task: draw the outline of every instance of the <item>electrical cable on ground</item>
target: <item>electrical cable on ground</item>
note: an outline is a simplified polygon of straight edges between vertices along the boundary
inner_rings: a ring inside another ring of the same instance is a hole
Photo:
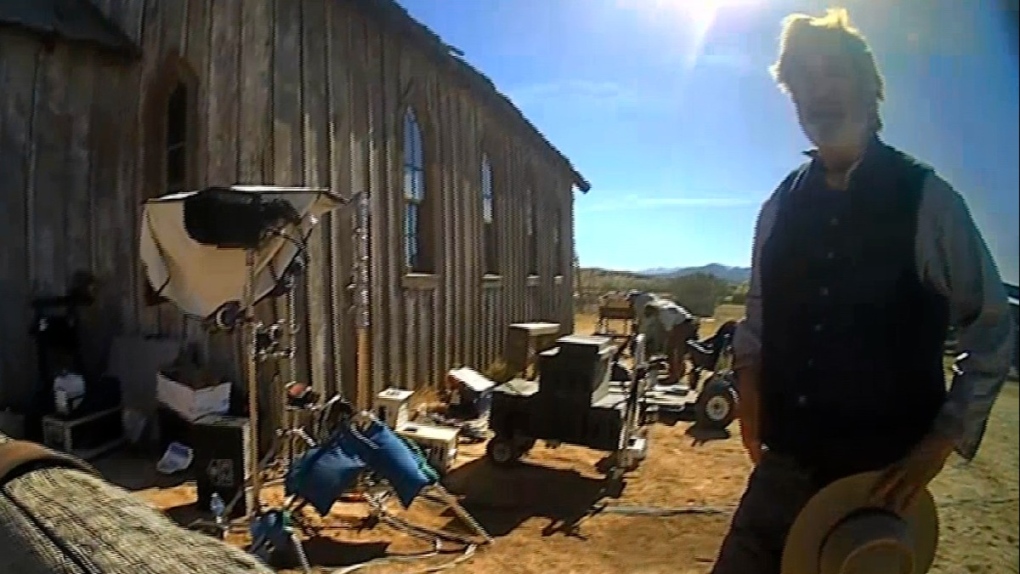
[[[686,515],[715,515],[731,513],[736,509],[736,505],[714,506],[662,507],[623,505],[606,505],[595,509],[592,513],[604,513],[635,516],[670,517]],[[975,504],[1005,504],[1018,502],[1019,498],[1015,496],[1000,498],[980,498],[936,501],[937,507],[944,507],[961,506]]]
[[[413,524],[394,515],[385,509],[384,503],[389,493],[385,492],[377,496],[367,496],[366,500],[371,508],[373,514],[381,521],[398,531],[413,537],[432,541],[435,547],[432,551],[420,554],[404,556],[391,556],[355,564],[333,571],[332,574],[348,574],[365,568],[397,563],[404,563],[437,556],[445,553],[441,543],[444,539],[464,545],[459,556],[446,563],[421,569],[421,574],[431,574],[451,568],[471,558],[477,550],[478,542],[470,538]],[[484,543],[491,543],[491,539],[481,526],[475,523],[469,525],[476,529],[484,539]],[[440,502],[449,503],[440,496],[425,494],[427,498]]]
[[[621,505],[607,505],[599,510],[599,513],[604,513],[637,516],[671,517],[685,515],[714,515],[731,513],[735,508],[735,506],[696,506],[669,508],[661,507]]]

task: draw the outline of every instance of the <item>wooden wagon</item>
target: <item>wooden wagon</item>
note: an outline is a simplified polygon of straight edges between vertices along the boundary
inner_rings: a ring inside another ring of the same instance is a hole
[[[633,331],[634,317],[633,306],[624,293],[608,293],[600,297],[599,304],[599,315],[595,335],[617,338],[631,335]]]

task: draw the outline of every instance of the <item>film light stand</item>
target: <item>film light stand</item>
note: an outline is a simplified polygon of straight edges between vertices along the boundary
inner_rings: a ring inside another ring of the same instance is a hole
[[[252,429],[253,439],[246,454],[244,487],[224,506],[214,511],[216,521],[197,520],[189,527],[209,532],[222,539],[229,525],[224,519],[244,497],[248,502],[245,519],[250,523],[261,519],[267,510],[262,504],[261,492],[266,483],[262,473],[283,453],[288,469],[296,453],[295,442],[299,441],[306,447],[315,446],[315,442],[301,427],[297,412],[303,410],[292,408],[289,404],[286,386],[294,382],[295,335],[298,329],[296,318],[295,291],[297,287],[296,273],[278,280],[294,282],[285,289],[282,318],[269,324],[259,321],[255,312],[256,249],[247,249],[245,255],[246,279],[241,304],[241,313],[234,323],[230,318],[219,319],[222,328],[238,323],[243,355],[243,376],[248,395],[249,423]],[[261,453],[258,439],[260,424],[259,406],[262,401],[259,390],[260,365],[272,361],[279,366],[279,378],[285,382],[281,403],[284,428],[275,429],[272,444],[267,452]]]
[[[293,307],[293,287],[287,291],[285,298],[285,319],[267,326],[258,320],[255,312],[254,287],[256,279],[254,249],[247,249],[246,256],[247,277],[243,300],[242,340],[244,350],[244,375],[248,396],[249,421],[254,437],[248,451],[246,474],[250,477],[248,498],[251,502],[247,515],[256,516],[262,511],[261,492],[263,484],[259,434],[260,428],[260,412],[259,365],[269,360],[277,360],[287,382],[292,381],[294,348],[292,344],[295,325]],[[290,443],[286,452],[291,453]]]
[[[248,501],[245,518],[253,519],[261,513],[261,490],[263,482],[261,472],[266,463],[260,457],[259,441],[260,415],[259,373],[258,364],[264,358],[281,354],[280,350],[268,348],[265,344],[270,330],[257,320],[255,308],[256,260],[257,249],[249,248],[245,250],[245,280],[238,315],[231,316],[227,307],[218,312],[213,319],[213,329],[230,329],[239,325],[239,335],[242,352],[242,376],[248,399],[248,418],[252,436],[244,465],[244,485],[227,504],[218,509],[211,509],[216,516],[214,524],[202,519],[194,521],[189,528],[215,531],[218,537],[222,537],[226,531],[225,516],[229,516],[236,505],[243,497]]]
[[[619,481],[625,472],[635,467],[639,461],[632,447],[632,443],[636,436],[642,419],[641,412],[644,395],[658,378],[658,370],[656,365],[647,363],[646,337],[642,334],[638,334],[634,339],[633,355],[634,363],[627,399],[622,430],[615,459],[616,463],[610,473],[611,480]]]
[[[270,324],[259,321],[255,313],[256,250],[250,248],[246,253],[247,278],[242,301],[241,331],[244,371],[243,375],[248,393],[249,421],[256,438],[260,427],[259,406],[261,402],[259,389],[260,365],[274,360],[279,368],[279,380],[283,389],[281,402],[282,428],[275,429],[272,446],[267,452],[261,454],[258,439],[253,441],[246,462],[246,489],[238,494],[224,507],[222,514],[228,515],[241,498],[242,492],[252,503],[246,517],[253,520],[262,512],[261,491],[264,485],[263,471],[275,462],[283,462],[287,472],[299,452],[316,445],[321,438],[323,420],[337,408],[334,399],[323,404],[319,396],[312,405],[291,405],[289,388],[297,383],[295,366],[296,336],[299,330],[296,315],[297,272],[291,275],[292,284],[286,288],[283,298],[282,319]],[[357,252],[364,255],[355,261],[352,285],[355,292],[355,308],[359,326],[367,326],[367,198],[359,193],[357,217],[354,238]],[[304,423],[309,423],[314,429],[311,437],[305,430]]]
[[[297,286],[296,274],[292,276],[294,283],[287,289],[283,298],[282,319],[267,325],[257,319],[254,308],[254,286],[257,275],[255,266],[256,250],[246,250],[247,277],[242,303],[241,332],[244,355],[244,377],[248,393],[249,421],[257,436],[259,425],[259,365],[274,360],[279,367],[279,381],[283,389],[281,404],[283,428],[275,429],[273,443],[268,452],[260,453],[257,439],[249,450],[246,471],[247,500],[253,501],[247,518],[253,518],[262,510],[261,490],[265,484],[261,473],[281,456],[287,470],[300,452],[316,445],[322,437],[321,418],[327,418],[335,408],[335,401],[305,406],[295,406],[290,403],[289,387],[297,382],[295,364],[297,324],[295,293]],[[367,236],[368,203],[366,194],[357,194],[356,222],[353,237],[357,254],[350,286],[354,292],[354,308],[359,334],[367,329],[368,298]],[[223,514],[228,514],[239,501],[241,492],[225,506]],[[303,428],[305,421],[315,428],[311,437]]]
[[[242,302],[243,308],[242,349],[245,349],[244,358],[244,377],[248,394],[249,422],[253,438],[249,449],[245,472],[250,478],[251,494],[247,497],[251,502],[251,507],[247,509],[247,515],[252,516],[257,515],[261,507],[260,499],[261,481],[259,465],[259,430],[260,426],[257,360],[258,327],[254,308],[255,264],[255,249],[247,249],[245,255],[247,275]]]
[[[248,403],[248,421],[254,439],[243,456],[243,483],[228,505],[215,501],[218,530],[223,531],[222,519],[243,497],[248,499],[246,517],[254,522],[273,512],[263,507],[261,493],[267,479],[262,473],[282,449],[293,459],[297,439],[312,442],[301,426],[288,419],[287,407],[293,405],[314,413],[331,410],[333,402],[318,408],[316,395],[294,381],[294,336],[297,330],[294,301],[295,277],[304,269],[304,234],[317,224],[320,217],[350,202],[326,188],[244,185],[206,187],[199,190],[167,194],[145,201],[138,249],[150,285],[187,315],[201,317],[204,329],[232,333],[240,348],[238,359]],[[258,438],[263,422],[259,404],[277,401],[275,384],[287,385],[281,404],[284,421],[275,431],[271,446],[264,450]],[[254,305],[266,298],[285,298],[283,310],[271,325],[259,322]],[[267,361],[276,361],[280,377],[274,377],[270,401],[260,395],[260,366]],[[281,278],[275,274],[283,266]]]
[[[356,336],[356,385],[358,397],[358,407],[362,409],[371,408],[369,404],[369,390],[371,386],[370,363],[371,348],[369,331],[371,320],[369,297],[370,266],[369,253],[369,228],[370,224],[369,199],[367,194],[361,193],[358,197],[356,206],[353,242],[355,247],[355,259],[352,272],[353,307]]]
[[[274,377],[274,383],[281,383],[282,397],[280,404],[282,419],[282,428],[275,429],[274,444],[268,453],[270,461],[260,457],[257,439],[249,452],[249,460],[253,506],[256,510],[261,508],[259,497],[262,485],[262,472],[265,466],[272,463],[277,454],[282,454],[288,469],[299,451],[297,444],[308,445],[307,437],[302,436],[302,416],[315,410],[316,405],[292,404],[290,391],[297,384],[295,364],[297,324],[295,292],[298,287],[297,272],[291,273],[285,272],[285,276],[280,278],[280,283],[289,281],[282,298],[282,317],[269,325],[257,320],[252,299],[246,301],[244,320],[246,379],[249,399],[249,412],[257,414],[250,419],[253,429],[258,429],[258,418],[260,365],[271,362],[278,366],[278,377]],[[253,285],[255,276],[253,254],[249,252],[247,261],[249,265],[248,286]],[[246,291],[246,298],[254,296],[249,287]]]

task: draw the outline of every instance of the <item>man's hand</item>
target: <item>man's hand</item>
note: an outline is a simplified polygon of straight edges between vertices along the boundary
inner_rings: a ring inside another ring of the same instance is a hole
[[[760,370],[755,366],[741,368],[736,371],[736,378],[738,397],[738,416],[742,441],[745,449],[755,465],[759,463],[764,452],[759,429],[759,394]]]
[[[741,420],[740,425],[741,436],[744,447],[752,461],[756,465],[760,462],[763,452],[763,447],[756,424]]]
[[[953,451],[953,443],[947,438],[932,434],[920,442],[907,457],[886,469],[881,475],[872,492],[872,504],[900,514],[904,513],[913,503],[917,497],[942,470],[948,458]]]

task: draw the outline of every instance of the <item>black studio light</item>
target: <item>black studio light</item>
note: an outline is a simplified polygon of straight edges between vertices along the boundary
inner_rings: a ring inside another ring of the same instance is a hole
[[[262,194],[249,191],[222,187],[210,187],[188,196],[184,201],[184,225],[189,236],[198,243],[225,249],[258,249],[268,234],[289,224],[300,224],[301,218],[290,202],[280,199],[265,199]]]
[[[351,201],[325,188],[244,185],[230,186],[212,186],[193,191],[173,193],[146,200],[143,207],[139,252],[153,296],[146,301],[152,304],[171,302],[187,316],[202,320],[204,325],[215,330],[229,330],[239,322],[248,308],[266,298],[282,297],[290,293],[307,265],[306,241],[311,230],[324,215]]]

